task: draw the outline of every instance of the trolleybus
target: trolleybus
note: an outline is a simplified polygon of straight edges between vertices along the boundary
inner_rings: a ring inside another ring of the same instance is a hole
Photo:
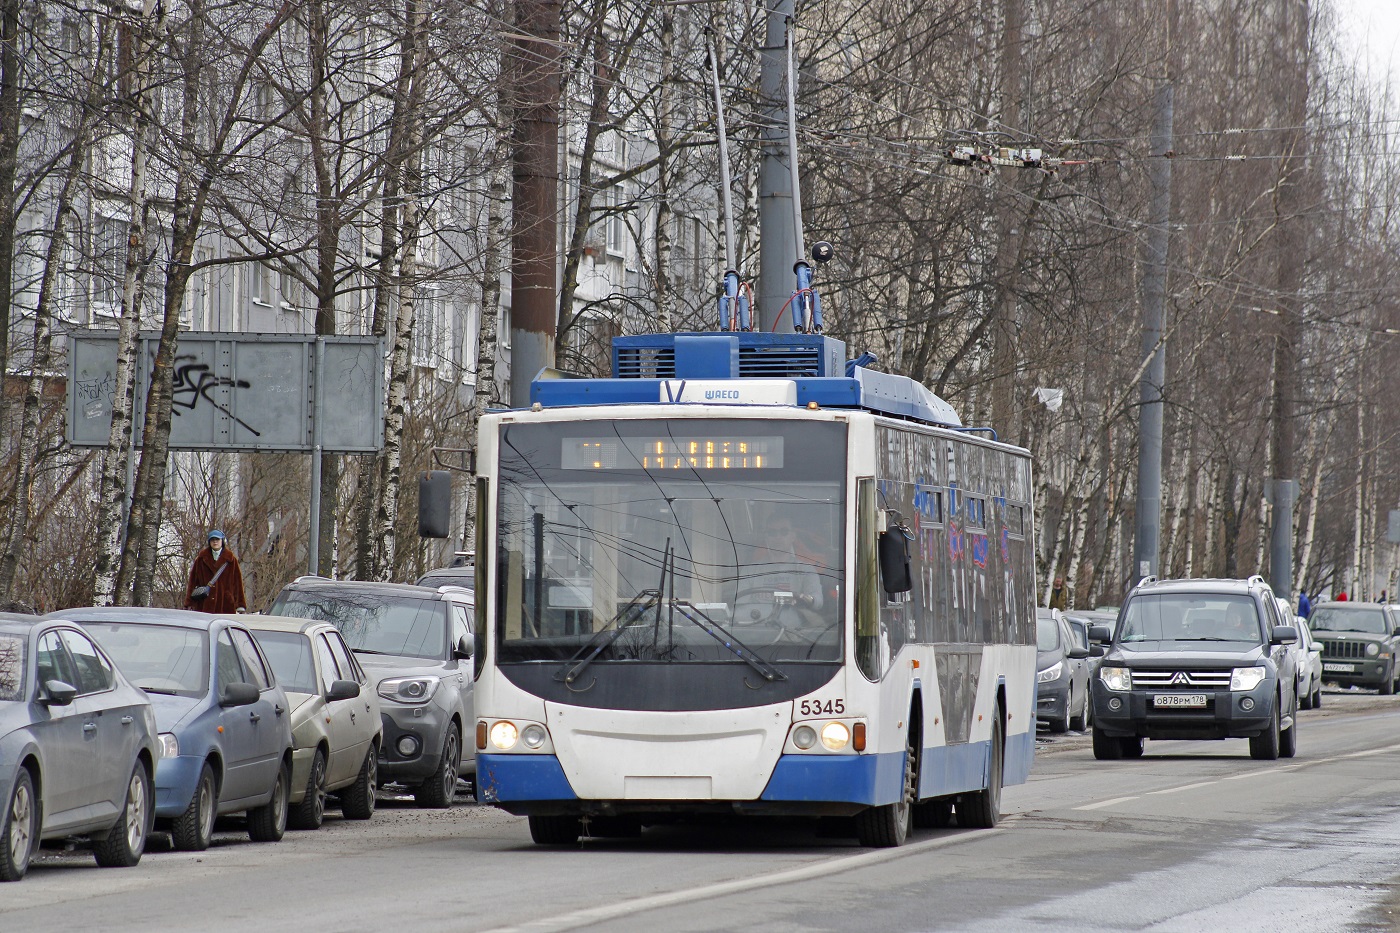
[[[1026,780],[1034,753],[1036,656],[1031,465],[1026,451],[962,427],[953,410],[917,382],[846,363],[843,343],[820,335],[741,332],[616,338],[611,379],[540,378],[532,385],[532,409],[496,412],[482,419],[478,458],[475,662],[479,800],[527,817],[536,843],[561,844],[680,817],[720,813],[842,817],[866,845],[899,845],[915,825],[994,826],[1003,786]]]

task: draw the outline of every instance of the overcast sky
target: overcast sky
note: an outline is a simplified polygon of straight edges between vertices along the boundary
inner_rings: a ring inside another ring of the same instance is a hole
[[[1371,67],[1377,80],[1381,79],[1386,70],[1394,72],[1400,62],[1400,0],[1334,0],[1340,13],[1343,27],[1358,45],[1366,47],[1371,63]]]

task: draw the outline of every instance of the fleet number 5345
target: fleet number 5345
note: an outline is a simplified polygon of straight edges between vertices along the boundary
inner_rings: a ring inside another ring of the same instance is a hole
[[[811,716],[830,715],[839,715],[845,712],[844,699],[829,700],[804,700],[800,702],[799,708],[801,715]]]

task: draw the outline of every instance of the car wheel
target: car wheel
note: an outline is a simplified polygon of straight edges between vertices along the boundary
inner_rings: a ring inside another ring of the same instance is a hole
[[[175,849],[183,851],[201,851],[207,849],[211,842],[217,807],[217,790],[213,771],[209,763],[205,761],[194,794],[186,811],[174,819],[172,826],[172,842]]]
[[[1315,710],[1321,708],[1323,703],[1321,685],[1317,684],[1314,688],[1314,691],[1311,704],[1311,708]]]
[[[258,842],[276,842],[282,838],[287,827],[290,775],[288,766],[284,763],[279,768],[271,799],[263,806],[248,811],[247,816],[248,833],[251,840]]]
[[[1303,710],[1308,710],[1312,709],[1312,702],[1313,694],[1310,686],[1307,693],[1299,698],[1299,708]]]
[[[1279,756],[1283,758],[1295,758],[1297,747],[1298,719],[1296,712],[1297,704],[1295,699],[1295,712],[1291,726],[1287,729],[1281,731],[1279,742]]]
[[[1138,735],[1119,739],[1120,744],[1122,748],[1122,754],[1125,759],[1133,759],[1142,758],[1144,751],[1144,739]]]
[[[1123,756],[1123,746],[1118,738],[1107,735],[1096,726],[1092,731],[1094,757],[1098,760],[1120,760]]]
[[[347,819],[366,820],[373,815],[376,803],[377,783],[377,748],[371,743],[355,783],[341,792],[340,799],[342,814]]]
[[[999,702],[993,713],[988,786],[984,789],[959,795],[956,804],[958,824],[966,828],[994,828],[999,820],[1001,796],[1004,774],[1004,734],[1002,709]]]
[[[115,824],[103,839],[93,841],[93,852],[98,865],[104,867],[131,867],[140,862],[153,818],[151,779],[143,762],[138,761],[133,769],[128,785],[123,808]]]
[[[577,842],[581,832],[581,820],[576,816],[546,815],[529,815],[528,822],[532,839],[536,844],[547,845],[571,845]]]
[[[318,748],[314,756],[302,803],[293,806],[288,816],[288,827],[297,830],[316,830],[323,824],[326,799],[326,771],[327,765],[324,753]]]
[[[1384,680],[1378,687],[1378,694],[1385,696],[1393,695],[1395,691],[1394,679],[1390,676],[1386,676]]]
[[[896,803],[869,807],[855,816],[855,823],[859,840],[862,845],[870,847],[896,847],[904,844],[910,829],[912,808],[917,798],[917,770],[918,750],[912,729],[906,739],[906,750],[901,797]]]
[[[1069,724],[1069,728],[1075,731],[1082,732],[1087,729],[1090,721],[1090,700],[1087,689],[1082,697],[1080,708],[1078,715],[1071,717]]]
[[[415,803],[420,808],[446,808],[451,806],[456,794],[457,775],[460,756],[460,740],[455,723],[449,728],[444,744],[441,762],[433,774],[414,790]]]
[[[1249,738],[1251,757],[1257,760],[1274,760],[1279,757],[1280,749],[1280,714],[1277,701],[1270,725],[1262,734]]]
[[[37,844],[40,830],[39,807],[32,777],[28,769],[19,768],[0,826],[0,881],[17,881],[24,877]]]

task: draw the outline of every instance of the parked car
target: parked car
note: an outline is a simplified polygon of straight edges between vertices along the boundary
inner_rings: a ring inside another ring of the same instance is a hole
[[[378,777],[378,758],[382,735],[380,704],[365,673],[335,627],[324,621],[265,615],[243,615],[243,620],[253,631],[290,703],[293,741],[289,826],[294,829],[316,829],[322,825],[328,794],[336,793],[342,814],[348,819],[368,819],[373,815]]]
[[[432,589],[415,586],[301,577],[280,591],[268,613],[275,615],[291,615],[331,622],[340,632],[373,680],[381,705],[383,732],[379,769],[380,780],[407,785],[420,807],[448,807],[454,800],[459,773],[475,774],[475,742],[464,742],[469,724],[473,724],[473,593],[453,585]]]
[[[459,586],[469,590],[475,590],[475,568],[474,555],[470,552],[458,552],[448,566],[429,571],[417,580],[417,585],[435,588],[446,585]]]
[[[1323,663],[1321,655],[1321,645],[1312,636],[1309,622],[1305,619],[1295,616],[1295,625],[1298,629],[1300,639],[1306,646],[1310,676],[1311,692],[1309,696],[1302,704],[1302,709],[1319,709],[1322,705],[1322,687],[1324,676]]]
[[[1298,641],[1288,647],[1296,673],[1300,709],[1310,709],[1314,688],[1312,676],[1313,672],[1308,647],[1300,629]],[[1299,628],[1298,619],[1288,601],[1280,597],[1275,597],[1278,608],[1279,617],[1283,624]]]
[[[1037,609],[1037,719],[1046,723],[1052,733],[1064,733],[1070,729],[1083,730],[1088,727],[1091,715],[1089,704],[1089,663],[1090,651],[1087,645],[1078,644],[1069,624],[1058,609]]]
[[[125,868],[139,863],[151,828],[153,774],[159,754],[156,720],[150,699],[127,679],[104,651],[75,626],[65,621],[11,616],[0,618],[0,806],[0,882],[22,879],[41,839],[88,836],[98,865]]]
[[[1323,602],[1315,606],[1308,622],[1320,645],[1324,679],[1344,686],[1351,685],[1376,689],[1382,695],[1394,694],[1400,674],[1396,653],[1400,646],[1400,615],[1395,608],[1374,603],[1348,602]]]
[[[1287,648],[1299,638],[1295,627],[1283,624],[1272,591],[1260,576],[1246,580],[1144,580],[1130,593],[1120,615],[1120,623],[1093,683],[1093,750],[1097,759],[1140,758],[1144,739],[1200,739],[1249,738],[1251,756],[1260,760],[1295,756],[1297,745],[1297,682],[1295,662]],[[1110,638],[1106,627],[1095,626],[1092,636],[1100,642]]]
[[[170,831],[175,849],[197,851],[210,846],[216,816],[246,812],[248,835],[255,841],[279,841],[287,824],[292,758],[290,702],[241,616],[223,616],[180,610],[126,607],[70,610],[66,613],[92,635],[135,684],[152,697],[162,753],[155,772],[156,827]]]

